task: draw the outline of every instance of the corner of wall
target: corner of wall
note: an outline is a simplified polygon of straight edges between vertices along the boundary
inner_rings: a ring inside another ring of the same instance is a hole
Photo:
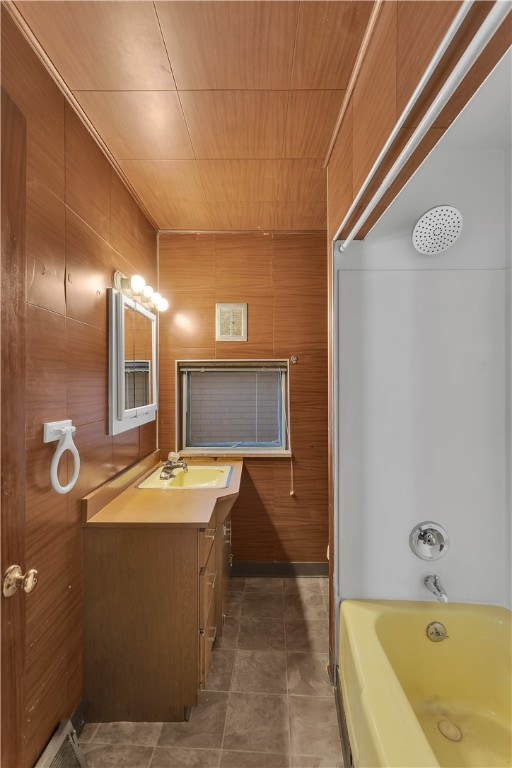
[[[511,305],[512,295],[512,215],[511,211],[512,203],[512,147],[509,146],[505,153],[505,209],[506,213],[505,230],[506,268],[507,277],[505,282],[506,326],[506,410],[506,465],[508,469],[506,473],[507,482],[506,493],[507,514],[506,519],[507,526],[506,539],[508,543],[508,554],[507,573],[512,573],[512,309]],[[508,589],[508,607],[512,610],[512,584],[509,580]]]

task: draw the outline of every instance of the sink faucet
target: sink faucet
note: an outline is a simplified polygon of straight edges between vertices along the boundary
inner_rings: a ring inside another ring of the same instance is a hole
[[[448,597],[441,584],[436,574],[432,574],[424,577],[423,582],[426,588],[435,595],[436,599],[444,603],[448,603]]]
[[[171,452],[168,454],[168,458],[160,474],[160,479],[165,480],[169,480],[172,474],[175,469],[182,468],[184,472],[188,472],[188,466],[186,462],[182,460],[180,460],[179,453]]]

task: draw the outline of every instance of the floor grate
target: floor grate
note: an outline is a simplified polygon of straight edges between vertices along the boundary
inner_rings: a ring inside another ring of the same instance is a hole
[[[61,722],[46,748],[36,764],[33,768],[86,768],[86,762],[79,745],[76,733],[70,720]]]

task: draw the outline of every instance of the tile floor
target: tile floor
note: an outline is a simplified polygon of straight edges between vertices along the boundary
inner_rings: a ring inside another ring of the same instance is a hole
[[[224,634],[216,641],[206,689],[200,693],[199,702],[188,723],[122,723],[86,724],[79,739],[89,768],[338,768],[343,766],[334,696],[327,673],[328,653],[328,609],[327,578],[262,578],[232,578]]]

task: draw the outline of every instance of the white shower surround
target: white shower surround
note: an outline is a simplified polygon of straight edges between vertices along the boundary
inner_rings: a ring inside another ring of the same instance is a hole
[[[459,118],[463,133],[449,132],[365,241],[352,243],[343,256],[335,249],[338,312],[337,449],[337,517],[336,588],[338,598],[431,599],[421,580],[428,573],[437,573],[451,600],[511,606],[511,340],[510,313],[511,279],[511,151],[490,142],[481,149],[481,135],[473,147],[464,132],[464,114]],[[464,232],[451,249],[437,256],[422,256],[413,249],[410,235],[415,222],[423,212],[437,204],[455,205],[464,214]],[[434,520],[447,528],[451,544],[446,556],[432,565],[414,557],[407,544],[411,529],[422,520]]]

